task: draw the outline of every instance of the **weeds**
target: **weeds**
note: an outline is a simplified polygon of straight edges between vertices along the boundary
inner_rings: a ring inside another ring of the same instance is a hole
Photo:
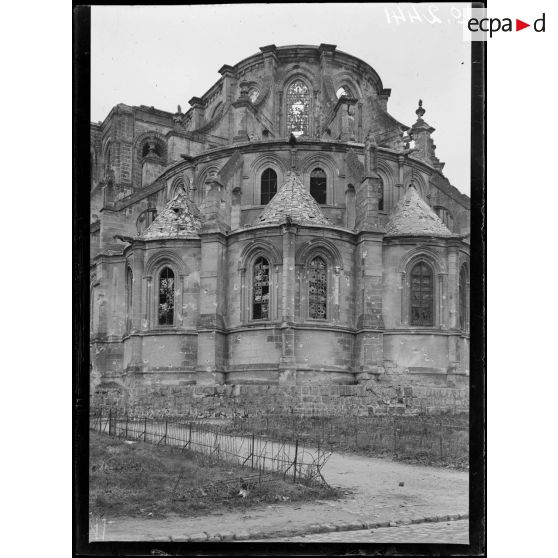
[[[127,441],[90,432],[90,524],[91,540],[102,540],[105,526],[103,522],[107,517],[130,516],[153,518],[161,518],[171,514],[190,516],[217,510],[242,509],[257,505],[291,501],[304,501],[338,497],[336,489],[320,486],[307,486],[285,481],[279,476],[266,473],[259,474],[244,467],[221,462],[215,457],[168,446],[157,446],[148,443]]]

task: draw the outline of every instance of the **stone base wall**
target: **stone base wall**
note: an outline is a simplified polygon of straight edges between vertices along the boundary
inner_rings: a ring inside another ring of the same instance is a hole
[[[131,415],[152,416],[196,417],[203,418],[217,417],[252,416],[264,414],[308,414],[366,416],[376,414],[415,414],[422,413],[435,414],[443,412],[458,413],[469,411],[469,388],[462,379],[459,387],[446,385],[430,386],[413,385],[400,379],[397,386],[374,380],[358,385],[220,385],[207,387],[192,385],[168,385],[134,386],[127,388],[117,386],[113,383],[105,387],[101,384],[91,393],[91,407],[96,408],[100,406],[116,408],[120,412],[126,412]]]

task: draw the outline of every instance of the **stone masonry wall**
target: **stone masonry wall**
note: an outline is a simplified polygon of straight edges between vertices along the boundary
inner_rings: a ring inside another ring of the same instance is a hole
[[[409,386],[388,386],[373,382],[361,385],[284,386],[270,385],[220,385],[212,387],[192,386],[137,386],[124,393],[115,387],[97,388],[91,398],[91,408],[108,407],[137,416],[217,417],[252,416],[264,414],[322,414],[326,415],[365,416],[376,414],[415,414],[422,412],[433,414],[441,412],[467,412],[469,405],[469,388]]]

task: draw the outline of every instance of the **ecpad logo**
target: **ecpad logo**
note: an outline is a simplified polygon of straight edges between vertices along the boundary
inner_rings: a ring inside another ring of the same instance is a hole
[[[486,32],[492,38],[493,33],[500,32],[514,32],[512,18],[503,18],[473,17],[468,20],[467,25],[468,30],[473,34],[473,40],[486,40]],[[532,27],[535,32],[545,32],[545,12],[541,17],[535,20]],[[519,19],[515,19],[515,32],[531,27],[531,24],[525,22]],[[478,35],[482,35],[484,38],[478,38]]]

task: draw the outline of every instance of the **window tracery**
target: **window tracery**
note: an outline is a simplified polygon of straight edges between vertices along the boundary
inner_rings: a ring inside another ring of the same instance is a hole
[[[433,273],[431,267],[424,262],[418,262],[411,271],[410,300],[411,317],[410,321],[411,325],[420,326],[433,326],[433,304],[434,300],[433,283]]]
[[[310,263],[308,273],[308,288],[309,310],[309,318],[327,320],[327,265],[323,258],[316,256]]]
[[[161,272],[159,276],[159,293],[158,316],[158,325],[174,325],[174,297],[175,285],[174,272],[169,267],[165,267]]]
[[[288,87],[286,95],[287,117],[287,131],[291,133],[296,137],[304,135],[308,135],[309,129],[310,95],[308,87],[300,80],[296,80]]]
[[[254,262],[253,275],[252,315],[253,319],[269,319],[270,287],[270,269],[269,262],[264,257],[260,257]]]

